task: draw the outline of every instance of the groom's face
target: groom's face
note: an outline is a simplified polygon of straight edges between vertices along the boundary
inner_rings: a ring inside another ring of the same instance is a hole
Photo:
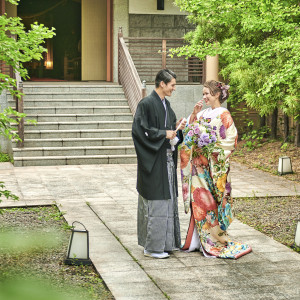
[[[165,96],[171,96],[174,90],[175,92],[176,88],[176,79],[174,78],[172,78],[172,80],[166,84],[162,81],[161,84],[162,90]]]

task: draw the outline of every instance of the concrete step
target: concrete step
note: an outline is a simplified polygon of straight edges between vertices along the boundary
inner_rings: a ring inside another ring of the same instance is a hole
[[[137,160],[135,155],[129,154],[127,155],[96,155],[74,156],[46,156],[38,157],[40,156],[34,157],[16,157],[14,161],[14,167],[31,166],[39,166],[62,165],[74,165],[97,164],[136,164]]]
[[[128,129],[132,128],[132,121],[91,121],[65,122],[61,121],[63,122],[39,122],[35,125],[30,123],[28,124],[25,123],[25,131],[32,130],[73,130],[96,129]],[[13,123],[11,124],[16,127],[18,125]]]
[[[130,109],[127,104],[127,106],[75,106],[69,107],[65,106],[59,107],[24,107],[24,112],[26,115],[29,114],[89,114],[116,113],[131,113]]]
[[[30,99],[32,100],[25,99],[24,102],[24,107],[52,107],[73,106],[122,106],[127,105],[128,101],[124,98],[125,99],[62,99]],[[13,107],[15,110],[15,101],[9,100],[11,101],[8,101],[9,106]]]
[[[41,156],[39,157],[48,156],[65,156],[72,157],[70,156],[99,155],[107,155],[109,152],[109,155],[125,155],[129,154],[133,155],[135,154],[135,150],[133,145],[125,145],[121,146],[87,146],[65,147],[47,147],[25,148],[13,148],[14,154],[14,158],[19,157],[34,157]]]
[[[27,166],[81,164],[135,163],[136,157],[131,132],[133,117],[121,86],[117,85],[73,84],[32,84],[24,83],[24,112],[27,116],[26,119],[37,119],[37,125],[25,124],[24,148],[17,148],[14,142],[14,166]],[[16,107],[12,97],[8,96],[10,107]]]
[[[80,130],[74,129],[72,130],[24,130],[24,137],[25,141],[28,139],[35,139],[39,138],[43,139],[50,138],[93,138],[116,137],[131,137],[131,129],[84,129]]]
[[[83,92],[56,92],[52,91],[48,92],[44,91],[40,92],[28,92],[24,91],[25,96],[26,100],[39,99],[62,99],[60,100],[69,99],[83,99],[81,98],[88,99],[124,99],[124,92],[89,92],[91,91]],[[9,100],[13,100],[13,99],[12,95],[8,94],[7,95],[7,99]]]
[[[129,145],[133,145],[133,141],[131,137],[109,137],[105,138],[56,138],[38,139],[25,139],[24,144],[25,148],[30,147],[30,148],[35,147],[63,147],[96,146],[116,146]],[[13,147],[16,148],[16,144],[17,143],[13,142]]]
[[[117,84],[106,85],[92,84],[86,84],[82,83],[78,84],[79,83],[73,84],[63,84],[59,83],[53,84],[41,84],[25,82],[23,86],[24,88],[24,93],[37,92],[37,91],[42,92],[55,92],[53,93],[68,92],[74,93],[81,92],[87,92],[85,93],[94,92],[123,92],[122,86]]]
[[[26,118],[27,119],[34,119],[38,122],[59,122],[61,121],[70,122],[79,121],[77,122],[86,121],[132,121],[133,119],[132,113],[104,113],[102,114],[28,114]]]

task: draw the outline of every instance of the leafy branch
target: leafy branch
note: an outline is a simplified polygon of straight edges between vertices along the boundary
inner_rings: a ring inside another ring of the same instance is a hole
[[[255,108],[262,116],[271,113],[276,107],[281,109],[288,115],[299,119],[300,103],[299,95],[300,81],[300,51],[300,30],[299,26],[300,16],[299,0],[276,0],[272,1],[258,0],[227,0],[221,1],[213,0],[208,2],[203,0],[175,0],[176,5],[181,9],[188,12],[188,20],[196,26],[195,30],[189,32],[185,37],[188,44],[181,48],[173,49],[173,55],[184,56],[196,56],[203,60],[207,55],[213,56],[218,54],[220,58],[221,74],[226,81],[232,86],[230,101],[234,103],[245,101],[248,107]]]

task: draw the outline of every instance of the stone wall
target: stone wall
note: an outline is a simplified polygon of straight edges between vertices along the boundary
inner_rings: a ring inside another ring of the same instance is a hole
[[[137,14],[129,14],[129,37],[145,37],[168,38],[182,38],[189,31],[194,28],[194,25],[188,23],[185,15],[159,15]]]

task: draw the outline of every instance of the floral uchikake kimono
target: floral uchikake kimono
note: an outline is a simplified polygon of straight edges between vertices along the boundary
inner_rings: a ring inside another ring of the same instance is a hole
[[[232,241],[229,238],[226,231],[233,219],[232,210],[231,184],[229,178],[229,157],[236,145],[237,139],[237,132],[232,118],[229,112],[226,108],[220,107],[213,110],[209,108],[200,112],[197,116],[197,120],[192,124],[188,124],[184,130],[184,140],[180,148],[182,186],[185,211],[187,214],[191,207],[191,218],[185,244],[181,249],[191,251],[198,249],[207,257],[236,258],[251,252],[251,247],[247,245]]]

